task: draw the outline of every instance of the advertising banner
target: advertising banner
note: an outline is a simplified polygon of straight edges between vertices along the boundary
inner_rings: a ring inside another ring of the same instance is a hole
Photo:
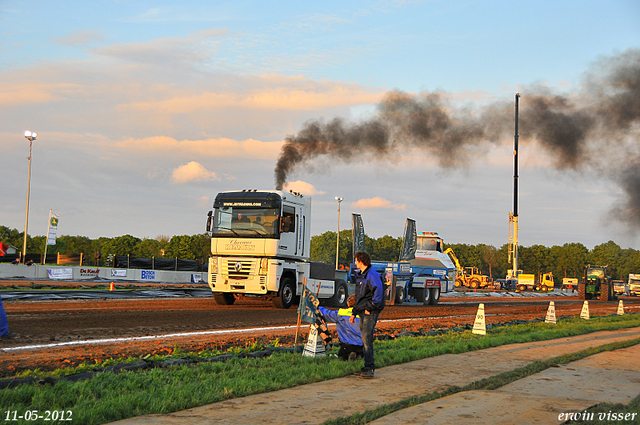
[[[114,277],[126,277],[127,275],[127,270],[125,269],[112,269],[111,272],[111,276]]]
[[[68,280],[72,279],[72,269],[70,268],[58,268],[54,269],[47,269],[49,279],[68,279]]]

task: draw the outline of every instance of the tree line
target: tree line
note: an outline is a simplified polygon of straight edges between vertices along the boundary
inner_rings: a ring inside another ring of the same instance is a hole
[[[82,253],[89,260],[93,259],[96,252],[100,252],[105,258],[108,254],[119,255],[129,255],[133,257],[152,258],[177,258],[190,260],[203,259],[207,260],[210,255],[210,237],[206,234],[199,234],[195,235],[179,235],[170,237],[161,235],[153,239],[149,238],[140,238],[129,235],[124,235],[112,238],[102,237],[94,240],[84,236],[70,236],[66,235],[58,236],[55,245],[48,245],[47,254],[78,255]],[[24,232],[4,226],[0,226],[0,241],[8,245],[12,245],[22,251],[24,236]],[[43,254],[45,249],[46,236],[27,236],[27,254]]]
[[[612,240],[590,249],[580,243],[569,243],[559,246],[546,247],[542,245],[519,246],[518,267],[526,273],[538,274],[552,272],[556,280],[566,277],[582,277],[585,264],[608,265],[611,276],[615,279],[627,280],[629,273],[640,273],[640,251],[631,248],[623,249]],[[56,244],[48,247],[47,252],[51,254],[76,255],[82,254],[90,260],[98,250],[104,256],[109,254],[148,258],[176,258],[193,260],[202,259],[207,260],[210,255],[210,237],[204,233],[195,235],[159,236],[153,239],[126,235],[110,238],[91,239],[87,237],[62,235],[57,238]],[[491,245],[447,244],[446,247],[451,247],[463,267],[478,267],[482,273],[494,279],[503,278],[510,267],[506,244],[498,248]],[[398,261],[403,238],[386,235],[379,238],[365,237],[365,248],[374,261]],[[311,237],[310,257],[312,261],[322,261],[334,265],[336,258],[336,231],[328,231]],[[340,231],[340,247],[339,264],[347,268],[353,260],[352,229]],[[0,225],[0,242],[17,247],[21,250],[23,243],[23,232]],[[44,254],[46,236],[27,236],[27,254]]]

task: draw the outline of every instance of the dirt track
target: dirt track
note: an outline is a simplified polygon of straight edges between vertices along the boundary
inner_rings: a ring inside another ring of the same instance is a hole
[[[38,368],[46,370],[85,363],[91,364],[110,358],[137,357],[149,354],[169,354],[177,345],[183,352],[224,349],[233,346],[248,346],[256,342],[266,344],[278,338],[281,345],[293,344],[297,315],[295,309],[285,310],[276,309],[268,302],[250,299],[239,299],[234,306],[219,306],[212,298],[174,299],[46,301],[10,301],[4,303],[11,331],[20,333],[20,339],[0,342],[1,349],[41,345],[45,347],[5,351],[0,358],[0,377],[13,376],[17,371]],[[460,325],[473,324],[479,302],[484,302],[487,323],[505,322],[515,319],[526,320],[545,317],[550,300],[556,302],[556,316],[579,316],[583,303],[574,297],[498,298],[442,298],[439,305],[426,307],[420,305],[388,306],[379,317],[378,333],[394,335],[404,331],[416,331]],[[617,302],[603,303],[594,300],[590,304],[591,316],[614,314],[617,308]],[[53,346],[57,344],[88,340],[145,337],[152,339],[67,346]],[[269,330],[265,329],[233,334],[192,334],[201,331],[252,329],[287,325],[286,329]],[[624,300],[628,311],[639,311],[640,299],[629,298]],[[175,333],[188,333],[183,336],[163,337]],[[303,334],[297,343],[305,339]]]

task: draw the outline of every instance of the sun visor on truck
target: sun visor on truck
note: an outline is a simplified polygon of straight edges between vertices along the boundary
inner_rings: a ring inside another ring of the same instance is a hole
[[[280,196],[276,193],[262,192],[234,192],[230,193],[221,193],[217,195],[213,205],[214,208],[230,207],[245,208],[280,208],[282,201]]]

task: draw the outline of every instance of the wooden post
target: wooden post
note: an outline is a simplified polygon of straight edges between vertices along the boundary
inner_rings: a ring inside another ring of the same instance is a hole
[[[294,351],[295,353],[295,348],[297,345],[297,341],[300,328],[301,324],[301,314],[300,309],[301,311],[300,305],[298,311],[297,325],[295,337],[294,342]],[[306,287],[307,281],[307,277],[303,278],[303,294],[302,294],[304,297],[304,290]]]

